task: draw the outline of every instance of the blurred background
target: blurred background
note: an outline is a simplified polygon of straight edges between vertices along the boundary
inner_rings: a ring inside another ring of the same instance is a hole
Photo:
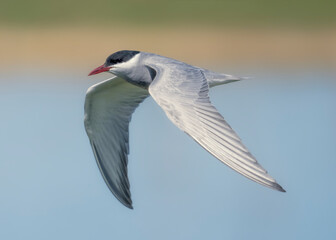
[[[336,2],[331,0],[315,1],[310,0],[278,1],[255,0],[251,1],[162,1],[110,0],[82,1],[2,0],[0,11],[0,190],[0,239],[248,239],[332,239],[336,232],[336,195],[333,185],[336,181],[336,111],[335,107],[336,97]],[[282,193],[270,190],[246,179],[218,161],[172,124],[153,100],[149,98],[134,113],[130,128],[129,174],[134,210],[127,209],[117,201],[107,188],[96,165],[83,125],[83,108],[86,90],[90,86],[111,76],[105,73],[89,78],[86,74],[103,63],[109,54],[124,49],[146,51],[174,58],[205,68],[229,74],[254,77],[248,80],[217,87],[209,91],[212,102],[243,140],[245,144],[267,170],[288,192]]]

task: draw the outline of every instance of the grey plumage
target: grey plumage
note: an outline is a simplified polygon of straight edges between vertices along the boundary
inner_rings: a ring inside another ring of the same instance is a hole
[[[260,165],[243,144],[237,135],[211,103],[208,94],[210,87],[242,79],[231,75],[217,73],[197,67],[172,59],[149,53],[133,51],[122,51],[110,56],[117,56],[118,61],[106,61],[103,68],[117,76],[90,87],[87,93],[85,104],[85,126],[99,168],[108,187],[121,203],[132,209],[132,204],[127,173],[127,159],[129,151],[129,135],[128,128],[132,113],[136,108],[147,96],[151,95],[164,111],[169,119],[179,128],[190,136],[211,154],[236,171],[254,181],[266,186],[281,191],[285,191]]]

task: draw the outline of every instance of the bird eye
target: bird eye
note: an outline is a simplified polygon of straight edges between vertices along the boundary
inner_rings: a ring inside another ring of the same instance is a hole
[[[111,58],[110,60],[109,58],[109,62],[108,60],[109,64],[114,64],[122,62],[122,59],[118,58],[119,59],[115,59]]]

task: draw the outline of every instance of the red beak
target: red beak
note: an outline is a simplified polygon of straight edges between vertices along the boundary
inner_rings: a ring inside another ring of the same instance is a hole
[[[103,65],[102,65],[98,67],[92,71],[90,72],[88,76],[94,75],[99,73],[108,71],[111,67],[105,67],[104,63]]]

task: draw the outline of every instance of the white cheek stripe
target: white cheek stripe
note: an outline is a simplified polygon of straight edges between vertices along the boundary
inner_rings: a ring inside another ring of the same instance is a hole
[[[137,65],[138,61],[139,61],[140,53],[137,54],[129,60],[126,62],[119,63],[114,65],[117,69],[119,67],[122,68],[132,68]]]

